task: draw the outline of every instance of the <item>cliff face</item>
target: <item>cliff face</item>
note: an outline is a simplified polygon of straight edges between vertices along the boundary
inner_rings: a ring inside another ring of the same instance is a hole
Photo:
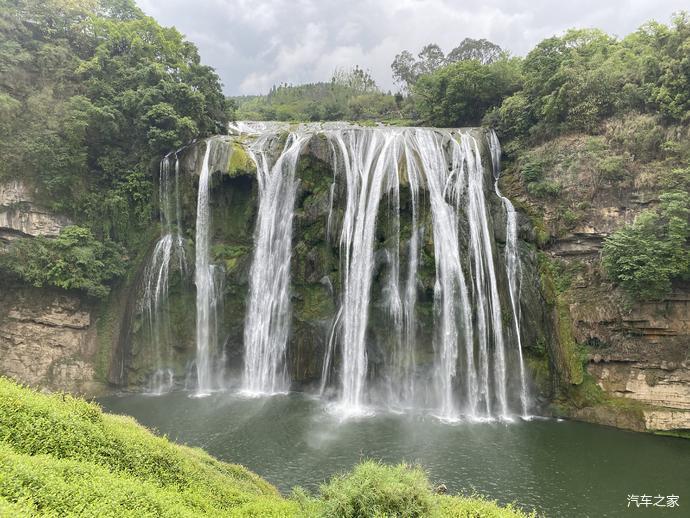
[[[19,236],[48,236],[52,237],[58,235],[61,229],[70,224],[69,220],[65,217],[51,213],[34,201],[35,195],[29,186],[20,181],[12,181],[5,183],[0,183],[0,244]]]
[[[601,254],[604,239],[617,229],[633,221],[636,215],[655,204],[658,199],[658,187],[653,180],[666,165],[656,162],[646,162],[628,155],[615,176],[608,174],[601,161],[614,154],[605,137],[570,136],[555,140],[523,157],[504,178],[506,189],[516,199],[542,235],[538,237],[549,264],[548,273],[555,285],[552,303],[565,311],[560,317],[560,343],[571,340],[584,360],[585,376],[563,385],[560,398],[564,400],[557,410],[576,418],[639,430],[690,429],[690,285],[678,282],[663,300],[634,302],[608,279],[602,269]],[[539,183],[557,185],[556,192],[546,195],[525,181],[526,172],[536,161],[542,169]],[[593,140],[600,148],[593,154]],[[593,383],[592,390],[580,388]]]
[[[92,307],[77,296],[51,290],[31,289],[16,286],[12,288],[3,286],[0,296],[0,368],[2,373],[29,385],[50,390],[57,390],[88,394],[94,394],[104,390],[102,384],[96,381],[95,371],[97,350],[96,331],[92,317]]]
[[[0,373],[10,376],[26,384],[50,390],[60,390],[88,394],[98,393],[103,390],[103,385],[97,381],[96,370],[97,339],[93,316],[94,307],[81,296],[59,290],[31,288],[15,284],[11,280],[1,279],[0,287]],[[70,224],[68,218],[53,214],[35,201],[35,194],[29,186],[19,181],[0,184],[0,247],[18,237],[57,236],[62,228]]]

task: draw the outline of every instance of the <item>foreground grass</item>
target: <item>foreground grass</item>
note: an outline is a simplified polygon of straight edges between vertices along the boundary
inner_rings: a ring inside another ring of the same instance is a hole
[[[403,465],[388,467],[371,461],[360,464],[349,474],[337,476],[321,487],[318,496],[312,496],[297,488],[289,499],[282,497],[274,487],[243,467],[218,461],[201,450],[178,445],[154,435],[130,418],[106,414],[96,405],[65,395],[44,395],[22,387],[0,377],[0,516],[154,516],[158,517],[215,516],[297,517],[306,516],[340,517],[429,516],[462,516],[521,517],[523,513],[480,499],[434,495],[424,470]]]

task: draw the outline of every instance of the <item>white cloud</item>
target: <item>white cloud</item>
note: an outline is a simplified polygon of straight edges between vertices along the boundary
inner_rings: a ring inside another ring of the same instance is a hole
[[[357,65],[370,70],[381,87],[393,88],[390,64],[397,53],[405,49],[416,53],[426,43],[435,42],[448,52],[465,37],[486,38],[517,55],[526,54],[538,41],[573,27],[598,27],[622,37],[650,19],[667,22],[672,12],[687,8],[686,0],[583,0],[576,2],[541,0],[486,0],[482,2],[454,0],[209,0],[139,0],[140,7],[165,25],[174,25],[198,46],[204,62],[216,68],[229,94],[266,92],[272,85],[283,82],[294,83],[328,80],[335,68]]]

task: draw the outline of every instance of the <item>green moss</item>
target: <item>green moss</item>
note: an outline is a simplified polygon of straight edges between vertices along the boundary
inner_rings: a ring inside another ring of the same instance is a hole
[[[229,155],[227,170],[227,174],[231,177],[246,174],[256,174],[256,166],[254,162],[241,144],[237,142],[233,142],[231,145],[231,151]]]
[[[569,308],[564,296],[560,295],[557,298],[557,326],[556,326],[561,352],[563,356],[563,363],[565,379],[571,383],[576,385],[582,383],[583,380],[584,370],[581,353],[574,338],[572,328],[572,323]]]
[[[331,318],[335,311],[335,309],[332,298],[327,287],[321,284],[304,284],[295,287],[296,294],[295,315],[296,318],[303,321],[312,321],[323,320]]]
[[[525,361],[528,369],[531,375],[531,378],[538,388],[540,393],[545,394],[549,394],[551,385],[551,375],[548,356],[545,351],[540,355],[525,354]],[[539,346],[544,347],[544,344],[539,344],[534,347],[534,349],[539,349]]]
[[[252,250],[250,246],[242,245],[216,244],[212,247],[211,253],[212,261],[215,263],[222,263],[225,267],[226,273],[232,273],[238,266],[242,260],[250,256]]]
[[[309,192],[316,193],[328,190],[333,178],[333,173],[330,165],[323,162],[309,154],[300,158],[297,165],[296,177],[300,179],[302,188]]]

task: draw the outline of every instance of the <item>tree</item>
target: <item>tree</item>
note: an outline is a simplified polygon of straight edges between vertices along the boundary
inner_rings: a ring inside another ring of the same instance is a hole
[[[403,89],[408,91],[415,82],[417,78],[416,61],[413,55],[409,51],[405,50],[399,54],[397,54],[391,66],[392,67],[394,81]]]
[[[51,286],[69,290],[80,290],[91,296],[104,298],[110,291],[109,285],[111,281],[124,275],[126,261],[123,248],[109,240],[102,241],[96,240],[89,229],[77,226],[68,226],[63,229],[55,240],[43,237],[27,238],[20,238],[14,241],[7,252],[0,256],[0,269],[17,276],[35,287]]]
[[[422,49],[418,54],[418,60],[415,66],[415,71],[418,78],[421,75],[430,73],[445,65],[446,63],[445,55],[441,49],[437,44],[432,43],[425,46]]]
[[[515,58],[504,58],[488,65],[484,65],[475,60],[457,62],[439,69],[432,73],[420,77],[413,89],[420,115],[426,123],[438,126],[472,126],[479,125],[486,111],[499,105],[507,97],[519,90],[521,83],[520,59]]]
[[[501,47],[485,39],[478,39],[466,38],[446,56],[446,63],[452,63],[460,61],[476,60],[483,64],[490,64],[506,54]]]
[[[351,90],[354,94],[362,94],[378,92],[379,90],[369,71],[365,71],[358,66],[356,66],[348,70],[339,68],[335,70],[330,82],[334,85]]]
[[[149,170],[151,160],[196,137],[225,132],[230,113],[217,74],[209,67],[202,65],[196,48],[174,28],[163,28],[141,11],[132,0],[14,0],[4,3],[0,15],[0,151],[0,178],[20,178],[35,183],[43,200],[51,209],[68,214],[74,220],[88,225],[97,237],[124,241],[137,234],[128,230],[147,224],[152,186]],[[132,191],[132,178],[137,178],[138,193]]]

